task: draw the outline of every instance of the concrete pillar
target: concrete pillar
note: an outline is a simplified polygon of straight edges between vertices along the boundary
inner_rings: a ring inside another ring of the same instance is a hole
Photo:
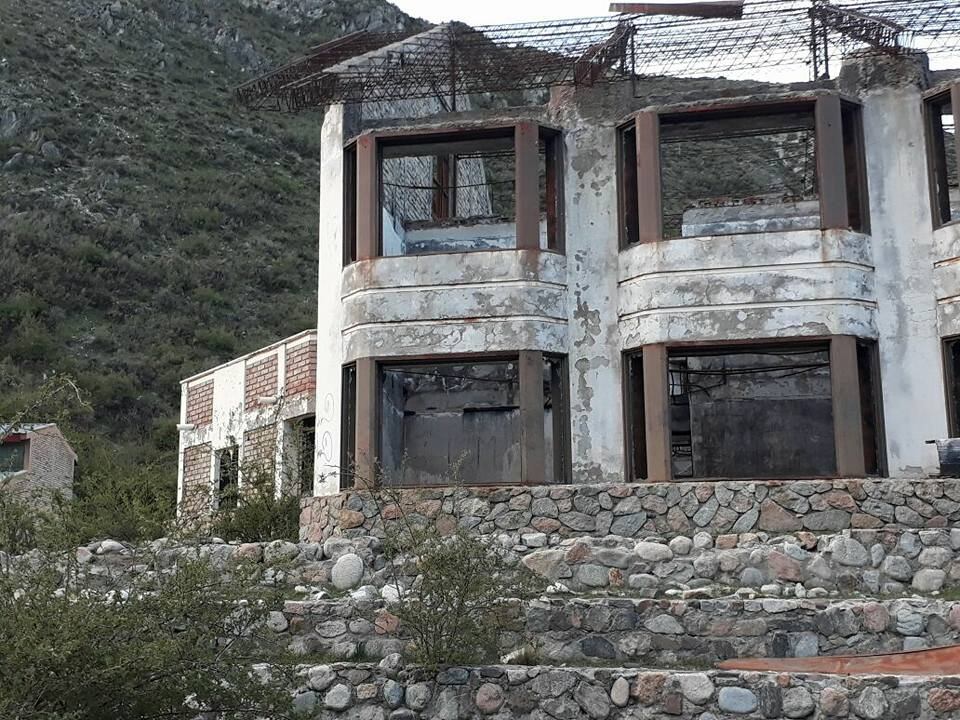
[[[343,255],[343,216],[344,206],[342,180],[344,129],[344,106],[334,104],[324,115],[321,133],[322,144],[320,178],[318,315],[317,336],[318,345],[316,391],[316,444],[314,492],[317,496],[338,493],[340,482],[340,447],[341,381],[343,357],[341,317],[342,313],[340,292]]]
[[[886,435],[888,473],[893,476],[918,475],[935,472],[939,466],[935,448],[924,441],[947,436],[946,400],[933,273],[935,259],[921,94],[926,82],[925,57],[919,54],[898,56],[876,54],[847,60],[841,73],[841,85],[847,94],[857,94],[863,104],[863,119],[872,231],[871,245],[875,268],[878,342]]]

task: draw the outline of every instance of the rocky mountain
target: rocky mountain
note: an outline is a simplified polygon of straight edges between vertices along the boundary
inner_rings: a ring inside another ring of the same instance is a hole
[[[312,45],[363,28],[393,30],[407,27],[413,20],[385,0],[46,0],[40,3],[0,0],[0,409],[54,372],[70,372],[88,392],[92,409],[84,428],[136,448],[145,455],[169,453],[174,444],[179,379],[314,324],[315,314],[319,114],[292,116],[246,112],[233,102],[234,85]]]

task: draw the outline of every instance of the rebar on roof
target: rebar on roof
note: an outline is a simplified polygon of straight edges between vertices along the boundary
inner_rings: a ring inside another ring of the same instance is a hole
[[[781,69],[803,69],[813,79],[828,75],[833,55],[863,46],[893,53],[916,47],[932,55],[960,52],[960,1],[947,0],[747,0],[741,18],[703,18],[668,15],[620,15],[572,20],[472,27],[459,23],[442,24],[417,34],[359,32],[310,49],[303,57],[237,88],[237,99],[248,107],[296,112],[336,102],[368,102],[541,89],[564,84],[586,85],[649,76],[702,77]]]

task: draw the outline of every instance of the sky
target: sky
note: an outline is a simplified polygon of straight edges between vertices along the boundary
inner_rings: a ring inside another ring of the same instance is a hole
[[[476,25],[483,25],[557,19],[602,16],[608,14],[609,0],[583,0],[576,2],[565,0],[476,0],[453,2],[449,0],[393,0],[394,4],[409,14],[433,22],[441,22],[453,19]]]

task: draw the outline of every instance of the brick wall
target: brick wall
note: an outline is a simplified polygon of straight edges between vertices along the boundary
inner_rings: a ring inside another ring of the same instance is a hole
[[[244,483],[269,482],[272,492],[277,434],[277,425],[273,424],[244,433],[241,466]]]
[[[244,406],[246,411],[251,411],[260,406],[258,401],[260,397],[276,396],[278,383],[278,356],[274,354],[267,358],[247,365],[245,369],[245,385]]]
[[[74,476],[75,458],[66,441],[54,426],[29,432],[26,454],[27,466],[26,471],[9,474],[4,477],[3,490],[37,506],[49,506],[56,492],[68,500],[71,496]]]
[[[199,445],[186,448],[183,454],[183,489],[181,505],[181,512],[188,516],[204,514],[208,512],[210,507],[212,446],[209,442]]]
[[[286,351],[285,395],[289,397],[300,393],[315,391],[316,381],[316,371],[317,349],[316,341],[309,341]]]
[[[213,379],[188,387],[187,393],[186,416],[186,423],[199,426],[206,425],[212,422],[213,414],[213,402],[214,382]]]

